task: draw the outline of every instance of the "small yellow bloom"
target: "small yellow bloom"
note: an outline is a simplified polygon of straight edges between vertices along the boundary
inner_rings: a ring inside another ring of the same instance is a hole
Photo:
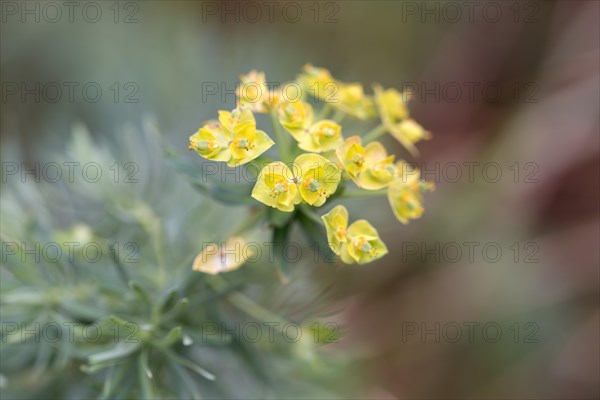
[[[195,257],[193,264],[192,269],[196,271],[203,272],[208,274],[215,275],[223,272],[227,272],[235,270],[242,266],[247,259],[251,258],[254,254],[251,247],[246,247],[247,243],[243,237],[235,236],[228,239],[226,243],[220,246],[216,243],[212,243],[206,246],[204,250]]]
[[[264,131],[256,130],[254,125],[246,125],[244,128],[238,131],[229,145],[229,149],[231,153],[231,159],[227,162],[228,166],[233,167],[245,164],[255,159],[270,148],[274,143],[268,135]]]
[[[333,252],[341,256],[342,261],[347,264],[365,264],[380,258],[388,253],[387,247],[380,238],[376,229],[367,221],[363,219],[355,221],[348,228],[348,213],[346,208],[340,205],[336,207],[322,217],[326,227],[329,245]]]
[[[236,91],[236,93],[238,100],[238,107],[246,107],[255,112],[267,112],[268,110],[270,92],[266,84],[265,76],[264,72],[258,72],[252,69],[248,74],[240,76],[240,84]]]
[[[361,138],[358,136],[353,136],[346,139],[342,145],[336,149],[336,153],[344,169],[355,182],[360,173],[366,170],[365,159],[365,150],[362,144]]]
[[[341,131],[341,126],[332,120],[322,120],[310,126],[307,133],[300,139],[298,146],[302,149],[307,151],[320,153],[336,149],[343,143],[343,139]]]
[[[294,165],[298,179],[299,190],[303,200],[309,204],[317,207],[323,205],[328,197],[333,194],[336,190],[341,178],[341,172],[335,163],[333,163],[321,155],[315,154],[302,154],[295,159]]]
[[[314,115],[312,107],[308,102],[301,101],[290,103],[282,103],[279,108],[279,121],[282,125],[294,138],[298,143],[299,148],[306,151],[320,153],[334,150],[343,143],[343,138],[341,132],[341,126],[332,120],[323,120],[313,124],[313,119]]]
[[[245,107],[255,112],[264,113],[268,112],[277,107],[279,103],[284,100],[285,95],[289,96],[298,95],[298,93],[294,93],[294,87],[298,85],[284,84],[277,88],[269,89],[266,81],[264,72],[258,72],[254,70],[247,74],[240,76],[240,84],[236,91],[238,108]],[[281,91],[285,87],[285,93]]]
[[[414,145],[421,140],[428,140],[432,137],[431,133],[427,131],[413,119],[408,119],[390,127],[389,126],[390,133],[413,155],[418,155],[418,151]]]
[[[348,212],[344,206],[339,205],[335,207],[328,213],[322,216],[322,220],[324,221],[327,233],[328,244],[335,254],[340,255],[341,253],[342,244],[347,240]]]
[[[409,117],[409,112],[406,104],[408,99],[408,96],[399,92],[393,88],[384,90],[380,85],[374,85],[373,87],[375,95],[375,101],[381,118],[384,125],[388,127],[392,126]]]
[[[331,194],[335,192],[341,177],[341,172],[336,164],[317,154],[302,154],[295,159],[293,166],[293,172],[288,166],[281,162],[270,163],[262,169],[252,192],[252,197],[267,205],[289,213],[303,200],[312,206],[321,206]]]
[[[228,161],[231,157],[228,147],[231,135],[228,131],[224,129],[217,121],[209,121],[188,139],[190,140],[189,149],[194,150],[201,156],[207,159],[215,161]]]
[[[421,181],[420,172],[417,168],[413,168],[404,161],[399,161],[396,166],[398,171],[398,178],[391,183],[388,188],[388,199],[391,207],[396,217],[401,223],[406,224],[412,219],[417,219],[421,217],[424,211],[422,193],[426,191],[432,191],[436,188],[432,182]]]
[[[325,101],[330,102],[334,100],[335,96],[339,89],[339,85],[338,84],[327,69],[314,67],[310,63],[304,66],[304,71],[298,78],[298,80],[305,90],[314,97]]]
[[[251,110],[247,108],[237,108],[229,112],[230,111],[220,110],[218,111],[219,117],[219,121],[222,127],[231,135],[228,136],[232,137],[239,131],[243,129],[247,125],[251,125],[256,126],[256,122],[253,114]]]
[[[385,187],[390,184],[397,174],[397,170],[394,164],[394,156],[388,156],[386,149],[380,142],[372,142],[363,147],[360,137],[354,136],[347,139],[337,150],[338,157],[351,179],[360,187],[369,190],[377,190]]]
[[[296,180],[290,168],[282,162],[277,161],[266,165],[261,171],[252,192],[252,197],[268,206],[287,212],[293,211],[295,205],[301,202],[302,198],[296,185]]]
[[[236,109],[231,112],[220,110],[219,115],[219,121],[210,121],[201,128],[198,132],[191,136],[189,148],[194,150],[201,156],[210,160],[227,162],[227,165],[233,167],[241,165],[253,160],[269,149],[274,143],[266,133],[257,129],[254,117],[251,111],[247,109]]]
[[[365,95],[362,85],[357,83],[345,84],[338,82],[339,89],[335,96],[335,100],[331,102],[334,107],[349,115],[362,120],[366,120],[373,117],[375,114],[373,99],[369,96]]]
[[[284,103],[280,104],[278,111],[279,121],[284,128],[293,136],[296,141],[300,141],[307,133],[313,121],[313,111],[312,107],[309,103],[302,101],[296,101],[294,102]]]
[[[406,104],[409,98],[409,94],[402,94],[394,89],[390,89],[384,90],[380,85],[374,85],[375,99],[382,122],[388,131],[414,156],[418,155],[418,151],[415,144],[422,140],[426,140],[431,138],[431,134],[423,129],[418,123],[411,119],[408,119],[409,115],[408,109]]]

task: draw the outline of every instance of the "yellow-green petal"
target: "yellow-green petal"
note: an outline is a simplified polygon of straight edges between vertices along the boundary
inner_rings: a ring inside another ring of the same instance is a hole
[[[300,141],[308,133],[308,129],[311,125],[313,121],[313,110],[311,105],[303,101],[296,101],[294,102],[288,102],[280,104],[278,110],[278,115],[279,121],[286,130],[293,136],[296,141]]]
[[[335,254],[340,255],[342,246],[342,244],[347,241],[348,212],[345,206],[338,205],[329,212],[325,214],[321,217],[325,224],[326,231],[327,233],[328,243],[331,249]]]
[[[255,130],[254,126],[250,125],[246,125],[244,129],[240,130],[236,135],[234,139],[229,146],[232,157],[228,165],[233,167],[245,164],[255,159],[274,145],[273,140],[263,131],[259,130]]]
[[[295,176],[299,177],[298,182],[301,196],[308,204],[316,206],[320,206],[325,203],[326,199],[335,192],[341,178],[341,172],[335,163],[318,154],[302,154],[295,159],[294,166],[294,170]]]
[[[252,192],[252,197],[268,206],[287,212],[293,211],[295,205],[301,202],[302,199],[294,182],[294,178],[292,172],[287,165],[282,162],[274,162],[265,166],[261,171]]]
[[[190,142],[189,148],[196,151],[201,156],[207,159],[215,161],[228,161],[231,157],[228,146],[228,142],[223,130],[218,123],[211,122],[205,125],[189,138]]]
[[[323,120],[314,124],[310,127],[307,135],[303,136],[299,144],[300,148],[307,151],[320,153],[336,149],[343,144],[344,139],[343,139],[341,131],[341,126],[332,120]]]

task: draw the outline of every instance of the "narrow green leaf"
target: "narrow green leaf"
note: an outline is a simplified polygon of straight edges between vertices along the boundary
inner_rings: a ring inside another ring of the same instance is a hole
[[[155,397],[152,385],[152,380],[153,376],[151,371],[148,365],[148,351],[142,351],[138,358],[138,380],[140,385],[142,397],[144,399],[154,399]]]
[[[124,342],[119,344],[111,349],[104,352],[94,354],[88,357],[88,364],[97,364],[127,357],[136,351],[140,348],[140,343],[126,343]]]
[[[129,286],[140,298],[141,299],[148,304],[152,304],[150,297],[146,291],[138,282],[132,280],[130,281],[129,282]]]
[[[172,328],[164,337],[154,342],[156,346],[160,347],[167,348],[173,345],[181,337],[182,331],[181,326],[177,326],[177,327]]]
[[[284,250],[288,240],[291,224],[288,224],[283,227],[275,227],[273,231],[272,240],[274,259],[274,263],[276,267],[280,281],[285,284],[289,283],[290,277],[290,269],[288,261],[286,260]]]

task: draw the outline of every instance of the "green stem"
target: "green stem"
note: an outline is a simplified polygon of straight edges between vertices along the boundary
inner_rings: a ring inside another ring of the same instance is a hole
[[[333,110],[333,107],[327,102],[325,102],[325,103],[321,109],[321,110],[318,115],[317,115],[315,120],[317,121],[322,120],[327,118]]]
[[[346,114],[342,111],[338,109],[337,108],[334,114],[333,119],[334,120],[338,123],[341,123],[344,118],[345,118]]]
[[[362,142],[366,144],[367,143],[381,136],[387,132],[387,128],[382,124],[373,129],[369,132],[362,138]]]
[[[227,296],[227,300],[236,307],[248,315],[260,321],[267,322],[275,322],[281,325],[285,325],[289,322],[261,306],[245,295],[239,292],[235,292]],[[228,286],[225,280],[218,276],[212,276],[208,282],[214,288],[218,290],[223,290]]]
[[[300,210],[306,217],[320,225],[324,226],[324,222],[309,206],[302,204],[299,206]]]
[[[387,190],[383,189],[381,190],[372,190],[374,191],[366,190],[349,190],[345,191],[341,197],[344,198],[369,198],[386,196],[387,194]]]
[[[280,124],[278,119],[277,110],[272,110],[270,114],[271,116],[271,120],[280,156],[283,162],[286,163],[292,162],[291,157],[289,150],[289,146],[288,135],[283,130]]]

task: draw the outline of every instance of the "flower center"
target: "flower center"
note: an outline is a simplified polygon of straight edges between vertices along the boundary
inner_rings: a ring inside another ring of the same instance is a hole
[[[280,180],[274,185],[272,190],[274,194],[278,196],[288,191],[289,189],[289,183],[283,180]]]
[[[192,147],[200,151],[211,151],[215,149],[219,145],[213,140],[200,140],[193,143]]]
[[[361,154],[357,154],[353,157],[352,162],[358,166],[362,166],[364,162],[364,159],[362,155]]]
[[[343,241],[346,237],[346,229],[342,227],[338,227],[337,229],[336,227],[336,235],[338,239],[338,240]]]
[[[249,145],[249,143],[248,139],[244,138],[238,141],[238,147],[241,149],[247,149]]]
[[[310,178],[306,181],[305,186],[312,192],[317,192],[322,186],[319,181],[315,179]]]
[[[323,137],[330,138],[335,137],[337,133],[336,130],[333,129],[329,127],[324,127],[326,128],[321,129],[319,133],[319,135]]]
[[[372,246],[364,237],[361,237],[354,240],[353,244],[355,248],[363,253],[370,253],[374,250]]]

